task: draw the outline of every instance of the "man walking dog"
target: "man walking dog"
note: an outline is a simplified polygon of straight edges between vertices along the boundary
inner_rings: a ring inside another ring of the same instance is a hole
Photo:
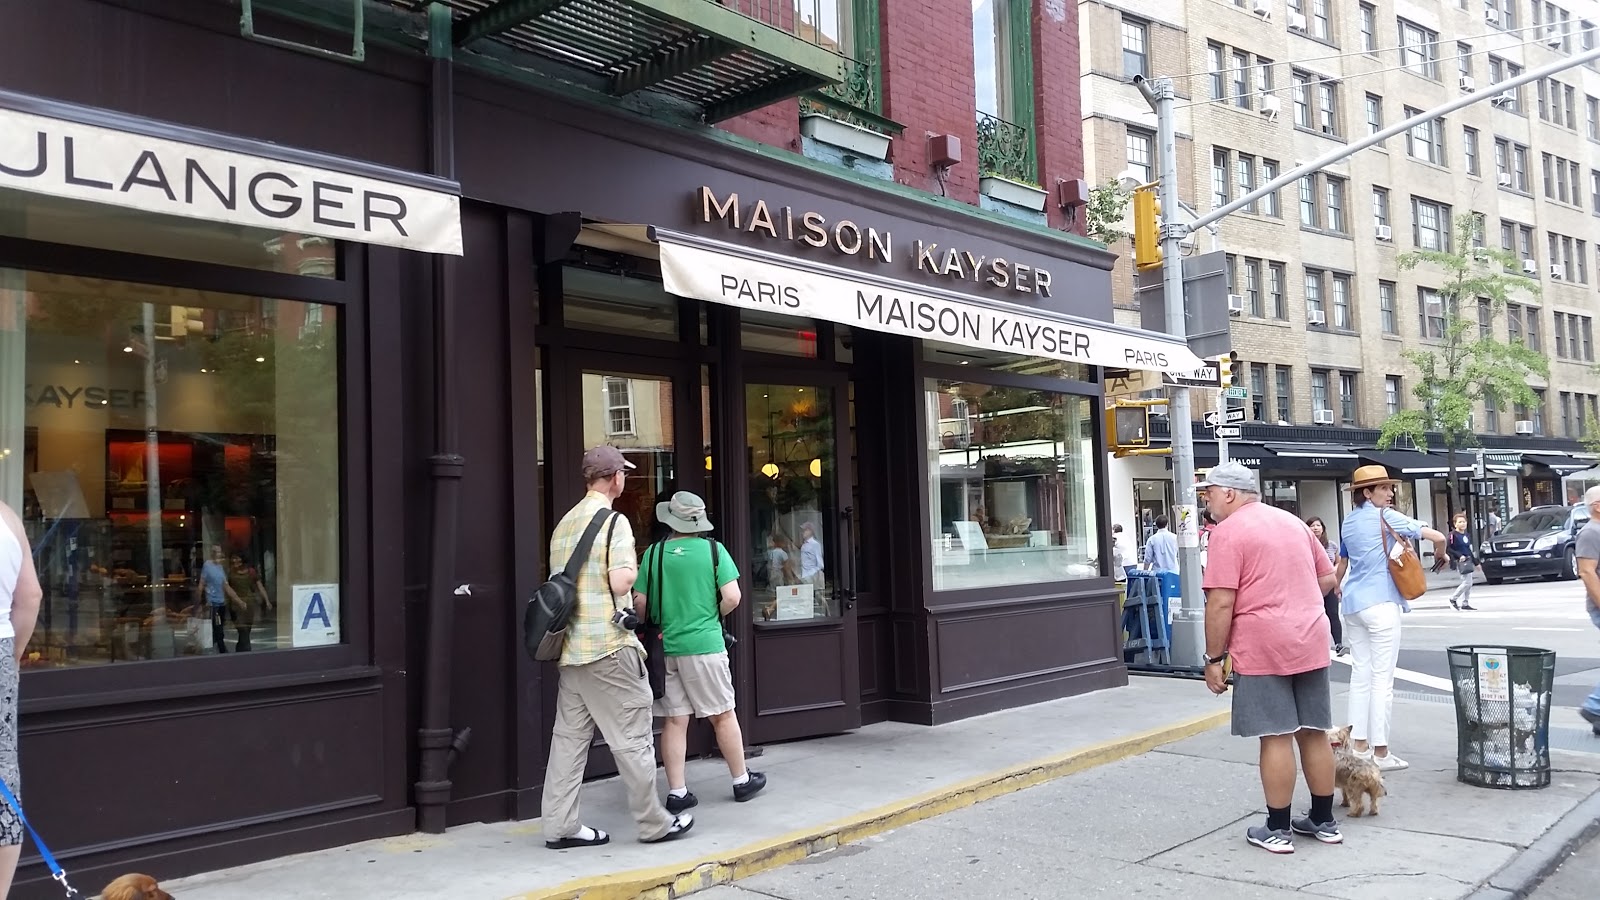
[[[1268,810],[1267,823],[1247,828],[1247,842],[1273,853],[1293,853],[1293,834],[1309,835],[1324,843],[1342,843],[1342,833],[1332,813],[1336,766],[1326,732],[1332,725],[1328,646],[1332,637],[1321,598],[1334,586],[1333,568],[1326,553],[1308,527],[1291,514],[1261,502],[1255,474],[1239,463],[1227,462],[1214,467],[1198,488],[1204,492],[1209,513],[1218,521],[1210,540],[1208,564],[1204,572],[1206,661],[1205,674],[1208,687],[1219,695],[1228,689],[1225,662],[1232,658],[1234,677],[1232,732],[1238,736],[1260,739],[1259,767]],[[1309,815],[1291,821],[1296,744],[1312,800]]]

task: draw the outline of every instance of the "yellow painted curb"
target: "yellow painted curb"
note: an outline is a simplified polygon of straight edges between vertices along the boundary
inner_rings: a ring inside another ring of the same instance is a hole
[[[1226,710],[985,774],[829,823],[804,829],[719,854],[665,866],[572,880],[562,885],[518,894],[508,900],[670,900],[714,886],[725,884],[804,859],[818,853],[1074,773],[1131,757],[1226,724],[1231,716]]]

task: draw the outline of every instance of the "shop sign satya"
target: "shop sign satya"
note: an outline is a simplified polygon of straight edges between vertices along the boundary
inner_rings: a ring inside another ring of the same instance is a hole
[[[788,206],[773,207],[764,200],[746,201],[736,191],[719,198],[708,186],[701,186],[695,193],[697,219],[704,224],[721,222],[729,228],[755,237],[794,242],[879,264],[894,265],[898,256],[903,267],[908,259],[918,275],[1049,298],[1051,294],[1052,276],[1047,269],[919,239],[898,246],[891,232],[845,219],[831,221],[815,211],[798,211]],[[749,302],[772,302],[761,295],[764,285],[754,283],[738,288],[749,292]]]

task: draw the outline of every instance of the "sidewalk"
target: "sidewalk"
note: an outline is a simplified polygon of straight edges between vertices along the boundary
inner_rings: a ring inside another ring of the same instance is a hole
[[[691,784],[700,787],[695,830],[682,841],[654,847],[635,843],[617,784],[608,780],[585,786],[584,819],[613,833],[613,844],[592,851],[545,851],[537,822],[465,826],[441,836],[415,835],[278,860],[163,885],[185,900],[244,900],[260,896],[477,900],[646,897],[658,900],[694,893],[705,900],[960,898],[1097,896],[1134,897],[1153,889],[1177,895],[1286,898],[1293,892],[1367,900],[1466,897],[1490,883],[1475,899],[1506,898],[1556,860],[1575,821],[1600,814],[1600,753],[1555,752],[1553,784],[1540,791],[1510,792],[1468,787],[1455,782],[1453,705],[1397,698],[1397,748],[1413,766],[1392,776],[1379,818],[1346,820],[1347,845],[1327,848],[1309,841],[1292,857],[1278,858],[1244,844],[1242,828],[1262,813],[1255,744],[1226,733],[1227,698],[1213,698],[1197,680],[1135,678],[1130,686],[931,728],[887,723],[842,736],[768,747],[758,764],[773,780],[760,799],[737,806],[720,791],[727,774],[719,760],[691,763]]]

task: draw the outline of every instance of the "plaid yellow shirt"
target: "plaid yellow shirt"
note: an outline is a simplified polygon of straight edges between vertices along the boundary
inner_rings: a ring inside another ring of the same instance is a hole
[[[632,607],[631,596],[614,601],[609,589],[605,540],[608,529],[612,530],[609,564],[611,570],[637,568],[636,551],[631,525],[626,515],[614,516],[614,530],[610,523],[603,525],[592,546],[588,560],[579,568],[576,582],[577,596],[568,625],[567,639],[559,661],[561,666],[577,666],[595,662],[630,646],[642,648],[634,634],[612,623],[613,611],[619,606]],[[552,574],[564,569],[588,525],[599,510],[610,507],[609,499],[598,493],[590,491],[556,526],[551,540],[550,565]]]

